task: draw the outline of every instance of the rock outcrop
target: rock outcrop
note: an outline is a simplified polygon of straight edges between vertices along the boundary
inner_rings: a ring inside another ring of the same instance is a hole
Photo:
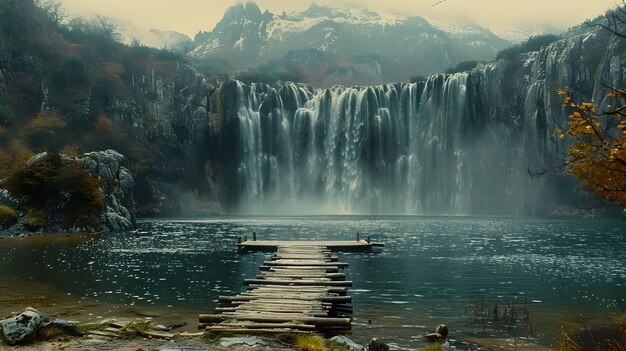
[[[104,151],[86,153],[81,160],[84,168],[87,172],[98,175],[103,181],[101,189],[105,202],[104,210],[101,216],[106,230],[113,231],[131,229],[135,227],[136,223],[136,212],[135,203],[133,195],[135,183],[133,176],[130,170],[126,168],[127,162],[124,156],[113,150],[108,150]]]
[[[349,351],[367,351],[366,347],[363,346],[356,343],[350,339],[344,336],[339,335],[341,336],[335,336],[330,339],[330,341],[335,343],[341,346],[346,350]]]
[[[77,164],[85,173],[97,177],[98,180],[94,188],[76,189],[76,184],[66,184],[66,188],[55,191],[48,190],[49,198],[44,201],[46,207],[41,207],[41,201],[34,202],[28,194],[20,198],[14,198],[5,188],[0,192],[1,202],[9,205],[13,208],[22,211],[19,221],[12,228],[7,228],[10,234],[21,234],[25,231],[68,232],[83,232],[112,231],[133,229],[136,225],[136,207],[133,193],[135,185],[133,173],[127,168],[127,161],[124,156],[113,150],[90,152],[78,157],[67,155],[60,155],[61,164],[73,164],[70,168]],[[74,215],[77,208],[83,207],[83,203],[75,203],[76,199],[75,193],[80,191],[88,192],[95,191],[100,193],[102,204],[92,208],[100,208],[99,213],[82,213]],[[25,167],[35,169],[43,162],[49,160],[49,154],[45,152],[36,155],[28,160]],[[75,180],[81,176],[71,177],[61,173],[48,178],[36,178],[42,182],[46,182],[55,177],[64,177]],[[83,216],[84,220],[74,221],[73,217]],[[35,202],[40,207],[33,209]],[[28,214],[35,211],[35,215]],[[57,170],[53,172],[64,172]]]
[[[29,307],[17,315],[0,321],[0,335],[5,342],[11,346],[23,344],[30,342],[36,337],[36,335],[44,329],[53,327],[63,331],[69,335],[78,335],[75,326],[63,320],[58,319],[51,322],[44,314],[33,308]]]

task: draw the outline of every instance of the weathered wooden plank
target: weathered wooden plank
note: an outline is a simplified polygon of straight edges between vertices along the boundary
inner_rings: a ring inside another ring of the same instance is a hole
[[[320,260],[328,262],[333,262],[338,261],[338,257],[335,256],[317,255],[291,254],[277,254],[279,255],[272,256],[271,259],[274,260],[282,260],[286,259],[293,260],[312,260],[310,259]]]
[[[316,329],[314,325],[301,324],[279,323],[228,323],[224,322],[220,324],[222,326],[236,328],[242,328],[255,329],[268,328],[275,329],[280,328],[284,328],[304,330],[310,330],[312,331]]]
[[[337,269],[341,267],[347,267],[348,265],[347,263],[339,262],[331,262],[309,261],[296,261],[283,260],[279,261],[265,261],[262,266],[266,266],[275,267],[273,266],[282,267],[296,267],[302,269],[302,267],[306,267],[310,268],[312,267],[318,269],[321,267],[327,267],[333,269]]]
[[[203,314],[199,315],[199,320],[201,323],[214,322],[222,322],[236,316],[237,320],[244,321],[270,323],[301,322],[307,324],[324,326],[337,325],[350,325],[352,320],[351,318],[323,318],[300,316],[267,316],[248,314],[235,315],[230,313],[228,314]]]
[[[352,281],[331,281],[309,280],[296,280],[258,279],[245,279],[244,284],[276,285],[306,286],[317,285],[333,286],[348,287],[352,287]]]
[[[265,285],[251,284],[247,287],[251,290],[261,289],[262,290],[278,290],[285,291],[294,290],[301,291],[312,290],[325,291],[329,293],[332,293],[340,295],[341,294],[345,295],[348,289],[344,287],[338,287],[316,286],[297,287],[293,286],[271,286]]]
[[[297,268],[299,270],[323,270],[328,273],[335,273],[339,271],[339,267],[335,266],[329,266],[325,267],[321,266],[300,266],[294,267],[296,266],[274,265],[261,265],[260,268],[262,270],[272,270],[270,271],[279,270],[288,270]]]
[[[282,297],[281,298],[271,299],[266,297],[256,296],[237,296],[229,297],[225,296],[220,298],[220,300],[232,302],[243,301],[257,300],[261,299],[266,300],[272,300],[281,301]],[[352,300],[351,296],[320,296],[313,299],[324,302],[341,303],[351,303]],[[302,300],[307,301],[311,299],[299,299]],[[298,299],[292,298],[293,301],[297,301]],[[282,300],[287,300],[286,298]]]
[[[288,328],[266,329],[242,328],[232,328],[216,326],[207,326],[205,330],[210,331],[218,331],[230,333],[241,334],[266,334],[289,333],[310,333],[309,331],[301,330],[294,328]]]
[[[319,317],[321,318],[328,317],[328,311],[298,310],[287,310],[283,311],[280,311],[279,315],[291,315],[291,314],[299,316]],[[270,310],[268,309],[243,308],[241,309],[237,309],[234,311],[228,311],[231,313],[247,313],[264,314],[270,315],[268,314],[274,315],[278,313],[275,309]]]
[[[314,280],[318,279],[323,281],[330,280],[343,280],[346,276],[338,276],[330,275],[325,273],[321,274],[311,274],[305,275],[282,273],[284,274],[258,274],[255,279],[297,279],[310,280]]]

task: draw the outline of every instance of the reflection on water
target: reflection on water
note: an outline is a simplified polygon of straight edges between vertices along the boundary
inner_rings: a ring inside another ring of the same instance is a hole
[[[606,322],[612,314],[626,310],[626,244],[623,222],[607,220],[554,220],[448,217],[356,217],[221,217],[202,220],[144,220],[137,231],[105,234],[84,240],[25,242],[0,240],[0,311],[6,312],[28,303],[56,306],[55,313],[74,313],[88,316],[143,315],[194,322],[197,313],[212,311],[219,295],[235,294],[243,289],[242,278],[254,276],[266,253],[238,254],[234,246],[235,238],[256,231],[261,239],[302,240],[313,239],[342,240],[353,238],[358,231],[386,244],[384,249],[370,253],[341,253],[341,260],[349,263],[348,279],[355,282],[351,293],[355,305],[354,338],[362,343],[375,335],[403,347],[417,347],[420,342],[413,339],[433,329],[439,322],[451,326],[451,336],[457,339],[482,336],[483,324],[474,322],[473,310],[476,299],[483,299],[487,305],[516,299],[519,304],[530,303],[530,321],[539,334],[541,344],[550,341],[560,320],[579,322],[597,321]],[[486,322],[485,335],[502,338],[527,336],[527,324],[513,328],[501,322]]]

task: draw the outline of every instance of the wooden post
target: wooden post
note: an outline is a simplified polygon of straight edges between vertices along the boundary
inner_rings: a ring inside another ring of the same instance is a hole
[[[370,235],[368,235],[366,241],[367,239],[367,243],[371,243],[371,239]]]
[[[356,241],[359,242],[360,240],[360,235],[358,231],[356,234]]]
[[[242,243],[241,236],[238,236],[237,239],[237,244],[241,244]]]
[[[257,241],[257,237],[256,232],[253,232],[253,241]]]

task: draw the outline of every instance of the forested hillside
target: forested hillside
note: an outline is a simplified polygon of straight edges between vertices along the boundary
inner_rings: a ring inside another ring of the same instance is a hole
[[[137,182],[135,194],[141,214],[161,214],[179,211],[181,194],[188,191],[192,199],[198,188],[203,189],[206,182],[201,162],[187,162],[191,159],[198,160],[204,149],[190,146],[202,144],[207,124],[209,86],[202,77],[186,64],[181,55],[136,44],[129,46],[122,44],[114,23],[103,16],[88,20],[77,18],[61,23],[57,6],[39,6],[32,0],[3,0],[0,4],[0,178],[14,173],[32,156],[45,150],[77,155],[87,151],[114,149],[125,156]]]

